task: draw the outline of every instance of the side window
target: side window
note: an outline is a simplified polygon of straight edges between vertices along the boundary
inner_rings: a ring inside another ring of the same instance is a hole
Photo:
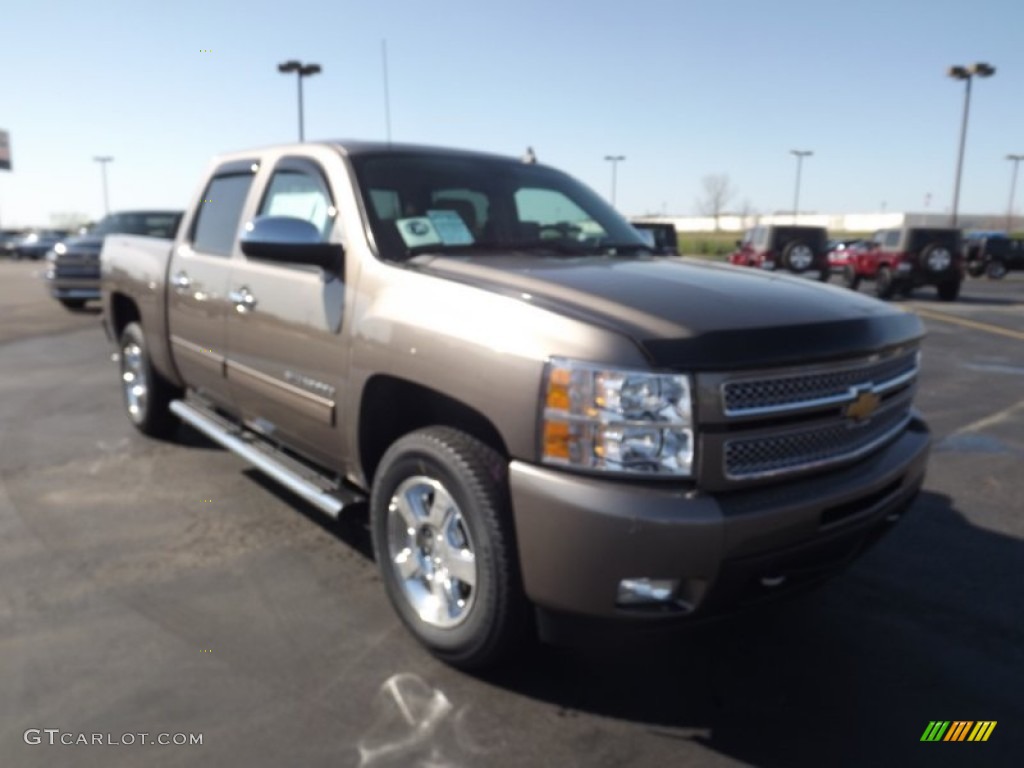
[[[767,240],[768,229],[765,227],[759,227],[754,229],[753,238],[753,244],[759,247],[764,246]]]
[[[264,216],[287,216],[303,219],[313,224],[320,233],[323,240],[328,240],[337,213],[324,180],[317,174],[291,169],[283,169],[274,172],[257,215]]]
[[[886,247],[894,247],[898,246],[901,234],[900,230],[890,230],[886,234],[884,243]]]
[[[198,214],[193,228],[192,243],[196,251],[208,254],[230,256],[238,233],[242,209],[249,191],[253,177],[251,173],[214,176],[204,193]]]

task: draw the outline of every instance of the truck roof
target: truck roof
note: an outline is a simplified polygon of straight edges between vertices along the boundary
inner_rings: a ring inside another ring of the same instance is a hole
[[[420,144],[346,139],[334,139],[296,143],[277,144],[220,154],[215,158],[219,161],[246,158],[254,153],[283,152],[305,146],[313,145],[331,147],[348,156],[353,156],[393,152],[398,153],[433,154],[449,156],[456,155],[467,157],[474,157],[511,162],[521,162],[520,158],[509,155],[480,151]]]

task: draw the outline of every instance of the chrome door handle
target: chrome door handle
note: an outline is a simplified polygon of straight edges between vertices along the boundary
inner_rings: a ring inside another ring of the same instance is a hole
[[[179,271],[171,277],[171,284],[177,292],[182,292],[188,290],[191,286],[192,281],[185,271]]]
[[[227,296],[229,301],[234,304],[237,311],[241,313],[247,312],[253,310],[257,304],[256,298],[249,291],[247,287],[242,287],[241,289],[229,292]]]

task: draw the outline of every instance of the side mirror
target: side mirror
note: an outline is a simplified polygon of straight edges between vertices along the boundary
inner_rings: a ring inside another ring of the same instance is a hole
[[[307,220],[288,216],[262,216],[246,224],[239,243],[242,251],[247,257],[292,264],[314,265],[335,273],[341,271],[343,251],[341,244],[323,242],[320,233],[314,225]]]

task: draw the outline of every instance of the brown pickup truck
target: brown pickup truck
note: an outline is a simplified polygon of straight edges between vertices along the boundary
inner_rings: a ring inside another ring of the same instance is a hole
[[[556,632],[560,620],[606,627],[687,623],[818,582],[852,560],[904,515],[923,483],[930,438],[913,405],[923,328],[916,316],[865,296],[793,277],[654,254],[629,223],[586,186],[550,167],[482,153],[411,146],[340,141],[283,146],[228,155],[213,162],[174,240],[108,235],[102,253],[104,324],[117,346],[124,401],[129,418],[144,434],[171,435],[185,421],[332,516],[367,506],[375,552],[389,599],[414,636],[451,664],[468,668],[494,664],[532,636]]]

